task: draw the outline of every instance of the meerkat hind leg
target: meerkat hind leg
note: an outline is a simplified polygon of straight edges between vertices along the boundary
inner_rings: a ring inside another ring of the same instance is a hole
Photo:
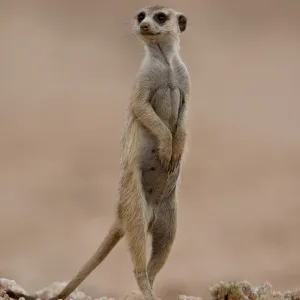
[[[139,220],[133,224],[129,225],[126,231],[125,237],[126,237],[128,242],[130,254],[133,262],[134,268],[134,275],[136,279],[138,285],[145,299],[146,300],[155,300],[156,298],[153,293],[148,278],[147,272],[146,249],[146,224],[141,220]]]
[[[125,238],[127,241],[128,246],[133,265],[134,270],[133,270],[135,278],[139,288],[143,295],[146,300],[157,300],[153,293],[148,279],[147,270],[146,243],[148,222],[147,223],[146,210],[146,205],[145,197],[141,188],[140,192],[138,184],[130,193],[128,201],[123,199],[122,203],[126,205],[122,207],[126,207],[126,214],[123,215],[123,224],[125,231]],[[121,209],[124,213],[125,209]]]
[[[162,203],[156,208],[155,215],[155,219],[153,225],[151,229],[152,237],[152,251],[150,259],[147,268],[147,272],[151,288],[153,288],[153,284],[156,276],[161,269],[164,265],[168,257],[174,241],[176,233],[176,223],[177,221],[176,212],[175,193],[172,193],[172,195],[162,201]]]

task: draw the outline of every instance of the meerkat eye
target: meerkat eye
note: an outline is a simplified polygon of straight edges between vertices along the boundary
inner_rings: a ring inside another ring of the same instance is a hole
[[[157,22],[161,24],[165,23],[167,19],[167,15],[161,12],[161,13],[156,14],[154,17],[154,18]]]
[[[137,15],[137,19],[139,23],[142,22],[145,17],[146,16],[144,12],[141,12]]]

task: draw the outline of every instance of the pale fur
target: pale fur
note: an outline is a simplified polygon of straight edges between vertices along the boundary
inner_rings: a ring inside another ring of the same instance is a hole
[[[101,263],[121,238],[125,235],[130,252],[134,267],[134,274],[139,287],[146,300],[156,300],[152,287],[155,277],[165,263],[172,247],[176,232],[177,208],[176,200],[177,188],[177,183],[180,173],[180,167],[185,147],[187,134],[186,129],[187,111],[189,102],[190,86],[189,74],[179,55],[179,49],[180,33],[185,30],[187,18],[171,9],[158,6],[147,6],[143,10],[145,17],[140,23],[135,16],[133,26],[136,33],[145,44],[145,56],[138,73],[133,87],[127,119],[121,142],[122,149],[121,160],[121,177],[119,187],[119,198],[116,214],[116,219],[102,244],[76,275],[62,291],[50,300],[64,299],[71,294],[84,279]],[[152,233],[152,253],[149,263],[146,262],[146,239],[147,233]],[[163,24],[159,24],[153,18],[159,11],[168,15],[168,20]],[[27,300],[32,300],[36,297],[8,291],[9,296],[16,298],[23,297]],[[159,33],[159,35],[144,35],[141,31],[141,25],[148,28],[149,33]]]

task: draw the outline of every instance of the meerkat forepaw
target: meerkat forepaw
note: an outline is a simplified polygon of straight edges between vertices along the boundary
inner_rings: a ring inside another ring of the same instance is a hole
[[[170,148],[169,150],[168,147],[162,147],[158,149],[158,151],[159,159],[164,169],[167,170],[169,169],[170,161],[171,161],[171,157],[172,153]]]
[[[170,162],[168,170],[169,174],[170,173],[174,172],[177,167],[178,169],[179,163],[180,165],[181,155],[177,155],[175,156],[173,155]]]
[[[172,137],[170,134],[170,138],[165,140],[162,140],[159,145],[158,152],[159,159],[163,167],[166,171],[168,170],[172,155]]]
[[[170,160],[170,159],[163,155],[160,155],[160,161],[164,169],[167,171],[169,170]]]
[[[179,167],[183,151],[178,147],[173,147],[173,152],[171,158],[171,159],[168,170],[170,174],[171,173],[174,172],[176,168],[177,169]]]

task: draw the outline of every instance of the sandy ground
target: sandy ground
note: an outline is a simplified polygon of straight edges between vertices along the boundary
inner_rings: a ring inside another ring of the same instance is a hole
[[[177,293],[207,296],[207,286],[223,279],[250,280],[254,285],[269,280],[277,290],[295,289],[300,283],[299,231],[300,225],[300,85],[300,1],[185,0],[160,2],[185,13],[189,20],[189,27],[182,40],[182,56],[190,71],[193,87],[190,127],[189,150],[183,172],[179,197],[180,209],[177,239],[167,264],[157,278],[155,288],[160,297],[168,298]],[[142,1],[84,1],[0,1],[0,199],[1,203],[0,234],[0,277],[11,278],[30,292],[49,285],[53,282],[69,280],[101,242],[113,219],[119,176],[119,143],[131,86],[143,54],[143,47],[130,31],[130,20],[136,10],[145,5]],[[79,287],[92,296],[105,295],[119,299],[125,294],[137,288],[132,272],[132,265],[125,241],[121,241],[99,268]]]

